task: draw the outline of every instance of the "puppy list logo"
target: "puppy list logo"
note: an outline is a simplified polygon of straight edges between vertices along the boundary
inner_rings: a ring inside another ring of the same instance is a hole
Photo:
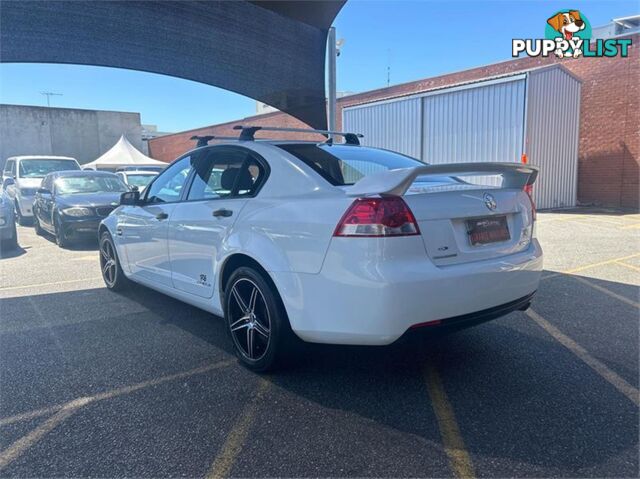
[[[591,40],[592,35],[590,22],[579,10],[563,10],[557,12],[546,20],[545,39],[514,39],[512,43],[512,57],[517,57],[523,52],[532,57],[547,57],[554,53],[558,58],[598,57],[612,57],[616,56],[627,57],[631,39],[601,39]]]

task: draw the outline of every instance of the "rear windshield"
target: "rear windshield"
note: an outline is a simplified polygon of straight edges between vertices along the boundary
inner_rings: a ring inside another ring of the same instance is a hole
[[[424,166],[424,163],[404,155],[385,150],[353,146],[305,144],[280,144],[280,148],[295,156],[317,172],[330,183],[335,186],[350,185],[355,183],[365,176],[381,171],[420,166]]]
[[[19,176],[22,178],[44,178],[48,173],[69,170],[78,170],[80,169],[76,161],[72,160],[56,159],[30,159],[28,160],[21,160],[19,163]]]

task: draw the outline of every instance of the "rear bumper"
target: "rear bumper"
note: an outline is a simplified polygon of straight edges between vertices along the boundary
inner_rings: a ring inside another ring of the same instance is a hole
[[[383,345],[392,343],[411,328],[428,322],[441,321],[449,323],[492,319],[520,308],[537,289],[542,269],[542,250],[535,239],[526,251],[500,258],[456,265],[437,267],[427,259],[419,237],[407,237],[395,257],[382,257],[371,248],[361,254],[346,254],[338,243],[331,246],[320,274],[270,273],[283,299],[293,329],[300,338],[310,342],[363,345]],[[417,260],[420,251],[424,260]]]

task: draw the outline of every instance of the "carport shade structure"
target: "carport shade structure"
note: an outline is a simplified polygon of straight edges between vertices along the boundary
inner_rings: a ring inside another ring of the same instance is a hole
[[[107,66],[151,72],[192,80],[229,90],[266,103],[299,119],[316,129],[326,129],[327,121],[324,81],[327,31],[346,1],[321,1],[307,2],[285,1],[59,1],[27,2],[16,0],[3,0],[0,9],[0,62],[61,63]]]

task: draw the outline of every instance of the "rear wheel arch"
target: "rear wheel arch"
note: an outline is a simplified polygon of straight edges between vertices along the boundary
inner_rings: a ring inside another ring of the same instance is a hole
[[[228,282],[234,271],[241,267],[250,267],[263,276],[268,285],[271,287],[277,299],[285,312],[287,311],[286,306],[276,285],[274,280],[265,268],[256,260],[252,257],[243,253],[234,253],[226,259],[220,271],[220,281],[218,285],[221,305],[224,307],[225,301],[225,290]],[[287,321],[291,324],[287,313]]]
[[[234,271],[243,266],[252,268],[259,272],[279,296],[277,288],[271,277],[265,268],[255,259],[243,253],[234,253],[225,259],[224,263],[220,271],[220,278],[219,287],[220,297],[223,298],[227,284]]]

